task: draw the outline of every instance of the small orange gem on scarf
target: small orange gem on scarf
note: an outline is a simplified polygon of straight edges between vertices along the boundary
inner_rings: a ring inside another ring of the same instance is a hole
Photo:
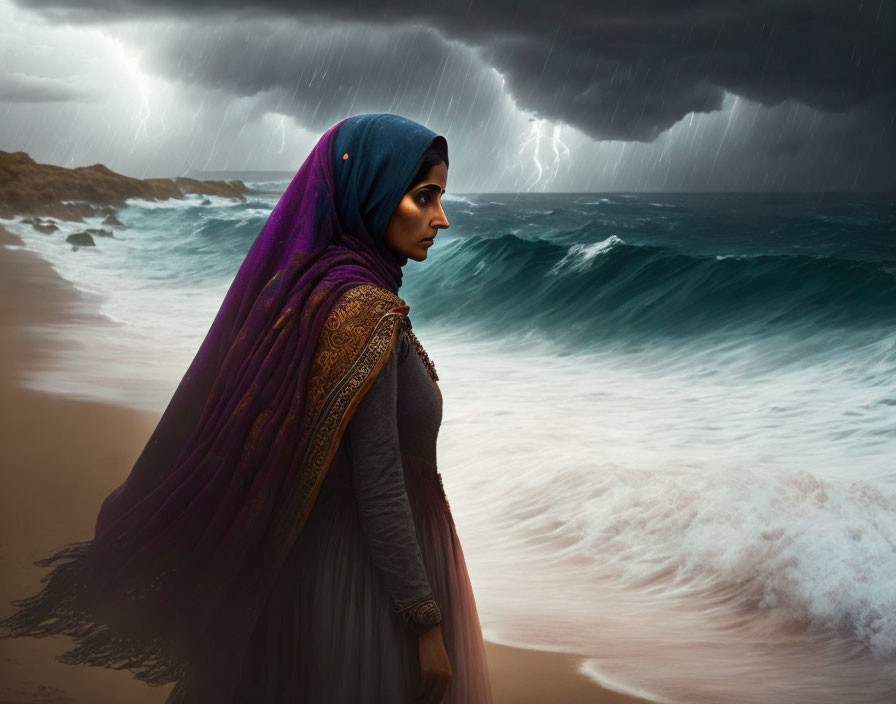
[[[348,153],[344,153],[342,157],[343,160],[347,160],[349,158],[349,154]]]

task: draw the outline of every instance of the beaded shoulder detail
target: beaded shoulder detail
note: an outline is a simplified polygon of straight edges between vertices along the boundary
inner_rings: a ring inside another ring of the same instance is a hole
[[[417,337],[408,325],[404,327],[405,333],[414,347],[418,355],[422,361],[433,381],[438,381],[439,378],[433,363]]]

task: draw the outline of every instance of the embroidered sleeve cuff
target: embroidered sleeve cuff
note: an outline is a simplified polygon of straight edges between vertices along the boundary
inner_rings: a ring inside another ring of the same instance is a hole
[[[397,612],[402,618],[412,629],[415,633],[419,634],[441,623],[442,619],[441,610],[431,594],[426,597],[410,604],[397,603]]]

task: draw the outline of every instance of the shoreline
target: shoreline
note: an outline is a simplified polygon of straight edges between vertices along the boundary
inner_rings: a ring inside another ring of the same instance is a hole
[[[0,619],[13,612],[9,601],[36,593],[42,572],[31,563],[65,543],[90,538],[101,500],[125,478],[161,415],[98,402],[74,400],[23,388],[26,373],[51,359],[50,343],[28,328],[34,325],[88,315],[105,321],[98,313],[86,313],[92,302],[59,276],[44,260],[28,250],[6,248],[23,246],[20,239],[0,226],[0,406],[0,440],[4,449],[0,477],[0,535],[5,536],[0,554],[4,577],[0,586]],[[67,638],[1,638],[0,703],[40,701],[46,704],[120,702],[139,704],[165,701],[172,684],[154,689],[133,678],[130,672],[61,664],[54,659],[66,649]],[[648,701],[601,687],[577,670],[582,658],[566,654],[504,645],[486,640],[486,648],[495,704],[536,704],[554,699],[565,703],[632,704]]]

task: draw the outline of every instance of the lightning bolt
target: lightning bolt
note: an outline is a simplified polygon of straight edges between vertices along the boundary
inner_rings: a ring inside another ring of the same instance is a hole
[[[531,149],[531,163],[534,168],[531,177],[526,179],[520,190],[528,192],[534,189],[544,191],[557,177],[563,165],[569,166],[570,150],[563,140],[561,134],[561,125],[557,124],[552,125],[549,141],[551,161],[544,163],[541,151],[543,142],[548,142],[546,120],[531,119],[529,133],[521,145],[519,152],[519,160],[522,168],[526,153]]]
[[[128,48],[120,42],[116,42],[117,53],[121,64],[135,93],[134,121],[135,125],[131,153],[135,150],[140,139],[154,139],[165,132],[164,122],[160,119],[160,129],[156,134],[152,134],[150,128],[150,121],[152,116],[151,105],[151,92],[149,82],[140,68],[140,57],[128,53]]]
[[[281,145],[277,152],[278,154],[282,154],[284,152],[286,139],[285,134],[285,126],[286,116],[281,114],[279,122],[279,128],[281,140]]]
[[[535,168],[535,172],[531,180],[531,183],[527,180],[521,188],[521,190],[527,192],[537,185],[541,179],[544,170],[540,162],[539,155],[540,147],[542,136],[542,126],[543,124],[541,120],[531,120],[529,133],[520,148],[520,154],[521,158],[532,144],[532,161]]]

